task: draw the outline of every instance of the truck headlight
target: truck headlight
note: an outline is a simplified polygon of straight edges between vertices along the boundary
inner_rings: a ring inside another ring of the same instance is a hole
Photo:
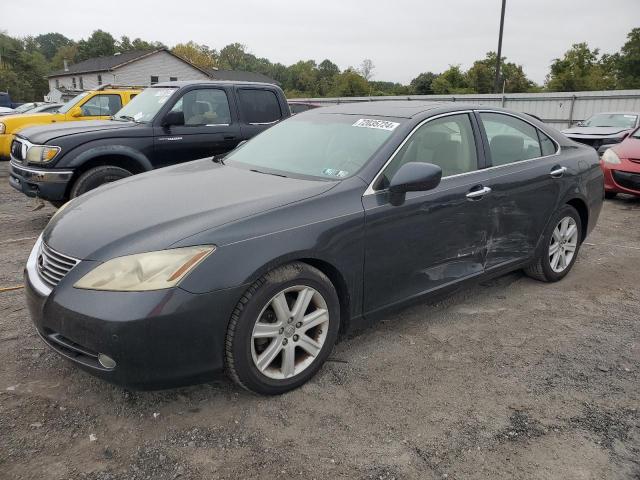
[[[4,123],[0,122],[0,134],[4,134],[6,130],[6,127]]]
[[[621,163],[620,159],[616,153],[611,149],[607,149],[603,154],[601,158],[602,158],[603,162],[611,164],[619,164]]]
[[[52,160],[57,156],[60,151],[60,147],[54,146],[43,146],[36,145],[29,147],[27,152],[26,159],[28,162],[35,163],[46,163]]]
[[[210,254],[215,251],[216,246],[196,246],[143,253],[114,258],[96,267],[75,283],[74,287],[81,289],[117,291],[145,291],[165,289],[176,285]]]

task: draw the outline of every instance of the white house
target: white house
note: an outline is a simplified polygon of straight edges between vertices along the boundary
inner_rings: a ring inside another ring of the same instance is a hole
[[[68,100],[81,91],[94,89],[107,84],[133,86],[147,86],[161,82],[180,80],[208,80],[213,79],[254,81],[277,84],[273,79],[257,73],[251,72],[215,70],[205,70],[172,53],[166,47],[151,51],[135,51],[122,53],[107,57],[92,58],[69,66],[66,61],[63,69],[51,73],[48,78],[50,92],[45,98],[49,101],[55,102]]]

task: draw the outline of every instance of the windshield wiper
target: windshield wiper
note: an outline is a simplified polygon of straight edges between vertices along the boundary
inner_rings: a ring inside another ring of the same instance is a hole
[[[270,172],[261,171],[256,169],[251,169],[250,171],[263,174],[271,175],[280,177],[284,178],[288,178],[286,175],[278,174]]]
[[[112,119],[117,120],[124,119],[122,120],[129,121],[133,121],[134,123],[138,123],[134,117],[126,115],[121,115],[117,116],[113,116]]]

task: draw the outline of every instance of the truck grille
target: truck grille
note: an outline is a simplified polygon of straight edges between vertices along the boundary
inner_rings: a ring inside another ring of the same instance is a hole
[[[79,263],[79,260],[62,254],[52,249],[42,242],[37,260],[37,269],[43,281],[54,288],[68,272]]]
[[[25,160],[26,154],[26,147],[23,143],[18,140],[14,139],[12,142],[10,151],[13,158],[21,162]]]

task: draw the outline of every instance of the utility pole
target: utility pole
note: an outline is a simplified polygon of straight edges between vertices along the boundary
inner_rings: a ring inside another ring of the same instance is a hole
[[[499,38],[497,54],[496,69],[494,87],[494,92],[499,94],[500,84],[500,76],[501,58],[502,44],[503,34],[504,20],[505,14],[506,0],[502,0],[501,20],[500,21]]]

